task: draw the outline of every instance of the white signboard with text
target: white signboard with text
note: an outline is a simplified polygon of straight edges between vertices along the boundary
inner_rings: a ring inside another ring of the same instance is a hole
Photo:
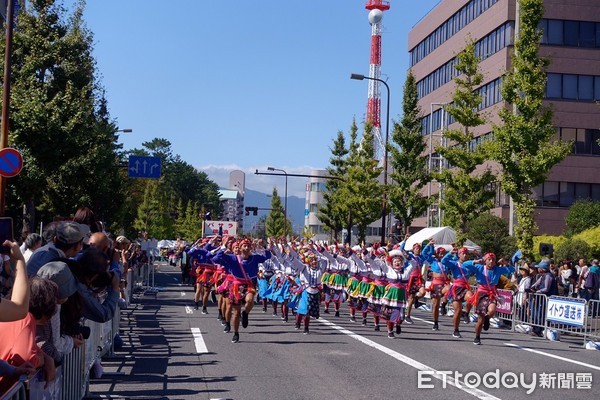
[[[238,236],[237,235],[237,222],[233,221],[204,221],[204,236],[221,235],[226,235],[234,237]]]
[[[563,297],[558,297],[552,296],[548,299],[547,306],[547,320],[553,322],[575,326],[583,327],[586,313],[586,307],[585,300],[581,299],[574,299]]]

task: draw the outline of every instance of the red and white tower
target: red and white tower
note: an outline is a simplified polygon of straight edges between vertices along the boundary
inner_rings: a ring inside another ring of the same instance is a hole
[[[379,79],[381,74],[381,23],[383,16],[383,12],[390,8],[390,2],[381,0],[366,0],[365,8],[370,11],[368,15],[368,19],[372,27],[371,41],[370,62],[369,77]],[[368,96],[366,122],[372,122],[375,141],[375,153],[377,160],[383,160],[385,144],[381,134],[381,103],[380,82],[370,79],[368,85]]]

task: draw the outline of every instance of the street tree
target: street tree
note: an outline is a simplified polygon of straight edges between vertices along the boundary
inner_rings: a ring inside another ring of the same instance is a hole
[[[271,203],[271,209],[266,219],[265,224],[265,229],[267,237],[273,237],[280,238],[285,236],[285,216],[283,211],[283,207],[281,199],[278,194],[276,187],[273,188]],[[291,228],[286,231],[291,235]],[[289,223],[287,228],[290,228]]]
[[[351,230],[354,224],[357,228],[357,234],[359,243],[365,241],[367,226],[375,221],[381,216],[382,204],[382,186],[378,180],[383,168],[378,166],[378,162],[375,157],[373,126],[367,122],[360,145],[356,147],[356,130],[352,135],[353,137],[349,152],[346,178],[341,185],[340,193],[348,210],[346,228],[348,232],[346,242],[351,244]]]
[[[427,166],[428,159],[424,154],[426,147],[421,132],[421,113],[418,103],[418,97],[415,76],[409,71],[404,87],[403,100],[403,116],[400,123],[394,122],[391,141],[389,148],[390,176],[392,183],[388,188],[388,200],[392,211],[402,223],[406,234],[413,220],[425,212],[429,204],[428,199],[422,195],[422,189],[431,179],[428,173]]]
[[[532,188],[543,183],[552,167],[562,160],[570,153],[572,144],[564,142],[552,142],[555,130],[552,124],[552,111],[543,105],[547,78],[546,69],[550,61],[539,57],[539,45],[542,33],[539,24],[543,16],[543,0],[518,0],[519,9],[518,28],[519,35],[516,39],[512,58],[513,70],[508,72],[503,80],[502,91],[503,98],[512,108],[502,108],[499,113],[503,124],[493,127],[495,139],[490,147],[491,155],[502,167],[500,178],[502,190],[512,198],[517,219],[514,231],[518,245],[524,252],[531,254],[533,249],[533,236],[537,228],[534,218],[535,202],[532,195]]]
[[[326,183],[326,189],[323,195],[323,201],[319,208],[318,217],[322,224],[331,232],[333,240],[337,241],[346,220],[347,212],[343,206],[343,200],[340,195],[340,179],[329,179]],[[330,165],[327,169],[328,175],[334,177],[343,178],[346,173],[346,157],[349,151],[346,147],[344,133],[338,130],[337,137],[333,142],[333,146],[331,149]]]
[[[70,15],[59,2],[51,0],[33,0],[20,10],[13,41],[9,144],[19,149],[24,157],[24,167],[20,175],[8,181],[7,198],[7,214],[16,217],[23,210],[23,231],[34,232],[36,215],[47,221],[58,215],[70,217],[78,207],[85,206],[93,208],[100,218],[111,220],[122,205],[124,180],[118,167],[116,125],[109,116],[102,86],[97,78],[96,62],[93,57],[93,35],[86,27],[83,19],[84,1],[78,1]],[[1,41],[0,52],[5,53],[5,43]]]
[[[487,160],[487,155],[482,147],[471,146],[474,139],[474,128],[484,124],[485,120],[478,110],[482,97],[476,89],[483,83],[483,76],[479,71],[478,66],[480,59],[475,53],[475,42],[469,37],[465,49],[458,54],[455,66],[458,76],[454,79],[455,90],[452,96],[452,103],[444,107],[449,115],[460,125],[459,129],[444,130],[443,135],[450,142],[450,146],[436,146],[436,151],[446,160],[450,167],[433,175],[443,186],[443,194],[441,203],[444,225],[450,225],[457,233],[457,244],[462,245],[465,239],[469,221],[490,210],[493,206],[495,191],[491,184],[495,181],[495,177],[489,168],[484,168],[484,164]]]

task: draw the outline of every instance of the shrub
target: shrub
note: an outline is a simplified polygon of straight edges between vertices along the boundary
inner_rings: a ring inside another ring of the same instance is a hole
[[[482,248],[482,253],[493,252],[499,256],[503,253],[503,240],[505,237],[509,237],[508,230],[508,223],[501,218],[488,213],[484,213],[468,223],[467,237]]]
[[[568,259],[571,260],[577,260],[581,258],[585,259],[589,259],[591,254],[590,247],[586,242],[580,239],[569,239],[562,242],[555,248],[554,253],[554,259],[557,261]]]
[[[570,207],[565,219],[567,227],[565,234],[570,237],[584,231],[584,230],[595,227],[600,226],[600,202],[588,199],[584,200],[578,200]]]
[[[600,226],[588,229],[574,236],[573,235],[573,239],[579,239],[585,241],[589,245],[590,249],[590,253],[592,258],[600,258]]]

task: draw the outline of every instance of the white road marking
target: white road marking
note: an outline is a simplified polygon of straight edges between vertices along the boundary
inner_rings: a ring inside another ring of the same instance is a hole
[[[208,350],[202,336],[201,332],[199,328],[191,328],[192,336],[193,334],[196,349],[198,354],[207,353],[208,353]]]
[[[410,366],[422,371],[429,371],[433,372],[432,376],[443,381],[445,376],[446,382],[451,385],[456,387],[461,390],[482,400],[500,400],[500,399],[484,391],[474,388],[469,388],[462,382],[458,382],[449,375],[445,375],[436,370],[409,357],[390,349],[371,340],[357,334],[342,327],[336,325],[326,320],[320,318],[316,321],[333,328],[357,340],[362,343],[374,348]]]
[[[185,292],[180,292],[182,297],[183,297],[187,294]]]
[[[411,319],[417,320],[433,325],[434,323],[430,321],[420,318],[412,316],[411,315]]]
[[[597,370],[600,370],[600,366],[593,365],[574,360],[555,355],[537,350],[525,347],[510,343],[503,343],[507,346],[516,348],[534,353],[557,359],[586,367]]]
[[[193,310],[192,309],[190,306],[185,306],[186,314],[193,314]]]

